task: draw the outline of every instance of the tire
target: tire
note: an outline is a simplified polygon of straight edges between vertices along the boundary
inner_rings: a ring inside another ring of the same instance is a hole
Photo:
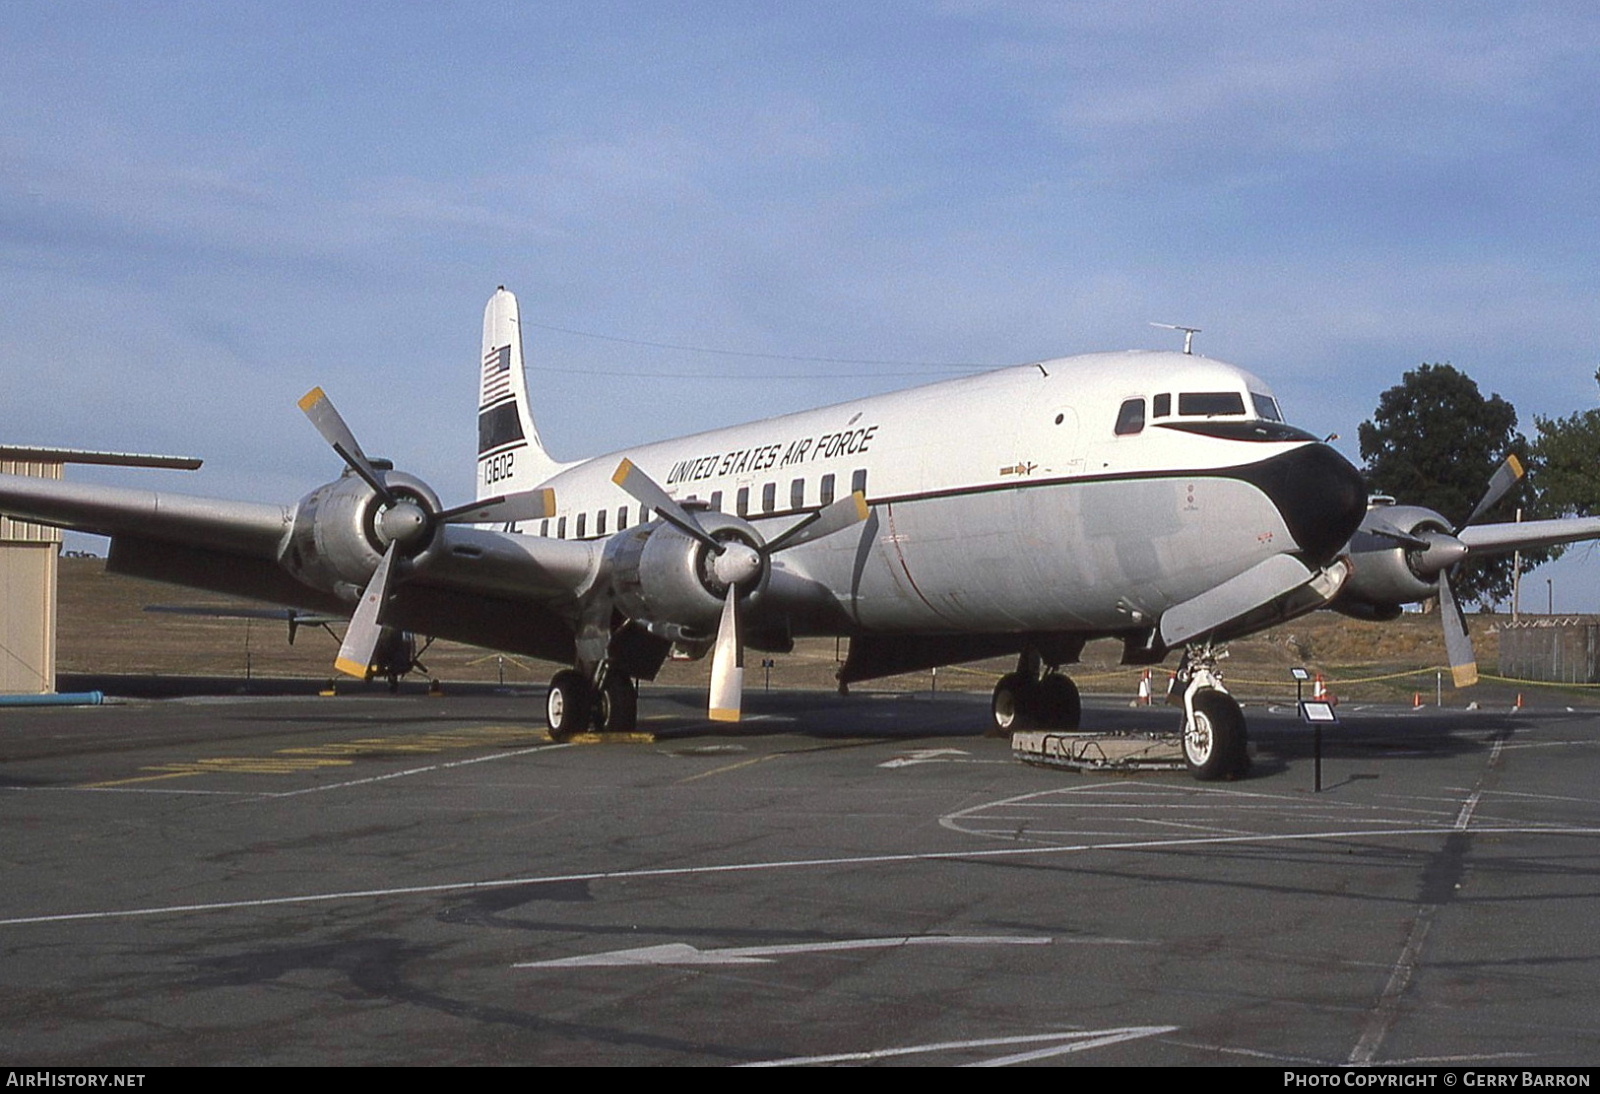
[[[1038,723],[1038,686],[1017,673],[1004,675],[997,683],[992,696],[991,709],[993,724],[992,733],[997,736],[1008,736],[1015,732],[1035,728]]]
[[[635,683],[626,674],[610,673],[594,705],[593,717],[594,729],[603,732],[631,732],[636,728],[638,695]]]
[[[547,729],[553,740],[565,741],[588,728],[591,709],[591,688],[584,675],[574,670],[565,670],[556,674],[549,687],[546,707]]]
[[[1078,729],[1081,721],[1081,699],[1075,684],[1068,676],[1052,672],[1041,680],[1037,689],[1039,721],[1042,728],[1057,730],[1073,730]]]
[[[1208,781],[1239,778],[1247,774],[1249,767],[1245,721],[1238,703],[1228,694],[1219,690],[1208,688],[1196,692],[1193,701],[1193,724],[1185,726],[1183,737],[1184,752],[1190,772],[1197,780]]]

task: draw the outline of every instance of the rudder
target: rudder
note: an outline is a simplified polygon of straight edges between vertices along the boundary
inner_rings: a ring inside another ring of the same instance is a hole
[[[537,487],[564,466],[550,457],[544,447],[531,414],[524,365],[518,305],[515,296],[502,286],[493,294],[484,312],[478,422],[477,495],[478,499]]]

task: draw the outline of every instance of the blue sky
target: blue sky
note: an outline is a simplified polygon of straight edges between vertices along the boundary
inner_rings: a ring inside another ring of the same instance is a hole
[[[483,302],[498,283],[519,294],[542,432],[563,458],[948,376],[946,366],[1001,365],[1098,349],[1177,345],[1150,320],[1204,327],[1196,348],[1264,375],[1299,425],[1340,436],[1348,456],[1381,391],[1421,361],[1450,361],[1517,406],[1523,425],[1597,404],[1600,9],[1582,3],[1022,3],[120,4],[65,1],[0,5],[0,360],[8,441],[200,455],[206,470],[116,477],[196,493],[290,501],[339,469],[294,403],[314,383],[328,390],[368,448],[431,480],[449,502],[471,493],[476,355]],[[1600,607],[1600,557],[1556,577],[1557,605]],[[745,357],[643,347],[641,341],[773,355]]]

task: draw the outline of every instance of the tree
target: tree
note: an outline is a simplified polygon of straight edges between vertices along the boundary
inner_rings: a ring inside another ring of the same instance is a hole
[[[1600,515],[1600,409],[1592,409],[1559,419],[1535,418],[1537,436],[1529,450],[1529,480],[1542,515],[1552,517]],[[1552,553],[1558,556],[1563,548],[1556,548]]]
[[[1516,410],[1497,394],[1485,399],[1472,379],[1448,363],[1426,364],[1405,373],[1400,384],[1383,392],[1372,420],[1359,426],[1359,441],[1370,490],[1394,496],[1400,503],[1431,507],[1453,525],[1466,519],[1487,487],[1492,473],[1508,454],[1525,452],[1527,444],[1518,430]],[[1490,602],[1508,597],[1512,587],[1512,559],[1505,557],[1475,560],[1450,582],[1459,601]],[[1519,491],[1514,491],[1481,520],[1511,519]],[[1524,570],[1532,568],[1533,556],[1524,554]]]

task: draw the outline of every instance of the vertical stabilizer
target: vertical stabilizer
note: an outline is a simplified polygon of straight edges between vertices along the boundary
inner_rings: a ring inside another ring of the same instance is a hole
[[[551,458],[544,448],[530,410],[523,355],[518,306],[515,296],[501,286],[489,301],[484,313],[479,399],[477,498],[535,488],[561,469],[561,464]]]

